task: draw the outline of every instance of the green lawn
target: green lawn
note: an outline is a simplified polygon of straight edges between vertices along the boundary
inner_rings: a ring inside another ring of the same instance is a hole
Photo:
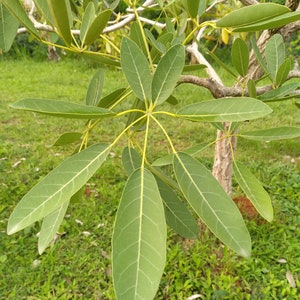
[[[10,109],[8,105],[17,100],[30,97],[56,99],[83,102],[89,81],[96,70],[95,66],[80,61],[66,60],[57,63],[37,62],[30,60],[0,60],[0,138],[0,299],[114,299],[112,284],[110,260],[111,247],[110,242],[115,213],[125,180],[125,174],[120,164],[121,147],[115,148],[101,170],[89,181],[83,201],[70,206],[56,242],[40,257],[37,251],[38,224],[12,236],[6,236],[6,226],[8,217],[19,200],[35,183],[63,160],[74,149],[50,147],[63,132],[83,129],[84,121],[58,119]],[[183,299],[198,294],[200,299],[300,299],[300,253],[299,249],[300,233],[300,141],[297,139],[263,144],[240,139],[237,156],[261,179],[272,198],[276,215],[272,223],[266,223],[258,217],[252,220],[246,220],[253,242],[252,258],[246,260],[237,256],[225,247],[200,223],[201,232],[197,241],[184,240],[169,230],[167,264],[156,299]],[[211,125],[167,120],[169,134],[176,139],[176,147],[180,149],[215,137],[215,130]],[[290,99],[288,103],[273,103],[274,115],[242,126],[246,129],[300,124],[300,114]],[[210,98],[209,94],[198,87],[190,86],[179,86],[175,96],[184,104]],[[119,71],[107,70],[106,75],[104,94],[127,85]],[[108,141],[123,125],[125,119],[96,130],[92,140]],[[153,134],[153,150],[168,151],[157,132]],[[212,163],[211,149],[199,157],[209,167]],[[236,196],[241,193],[235,189]]]

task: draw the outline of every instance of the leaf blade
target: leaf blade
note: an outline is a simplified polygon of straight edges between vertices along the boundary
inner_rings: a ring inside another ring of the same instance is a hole
[[[242,77],[246,76],[248,71],[249,59],[249,52],[248,48],[246,44],[241,38],[236,38],[232,46],[231,54],[232,62],[235,68]]]
[[[8,223],[7,230],[8,234],[12,234],[23,229],[46,216],[60,207],[63,202],[67,201],[80,189],[102,164],[106,158],[109,152],[110,146],[103,144],[99,144],[90,147],[70,157],[52,171],[41,181],[32,188],[20,201],[10,216]]]
[[[257,179],[242,163],[234,161],[233,165],[233,169],[234,175],[238,183],[247,196],[261,216],[269,222],[273,221],[273,210],[272,203],[270,197],[263,187],[261,183]]]
[[[0,5],[0,47],[4,52],[8,52],[11,47],[14,40],[17,34],[19,23],[15,18],[6,8],[1,2]]]
[[[147,300],[153,299],[156,293],[164,267],[165,262],[166,240],[166,231],[165,220],[162,202],[155,179],[151,173],[144,169],[140,169],[132,173],[127,182],[123,192],[119,208],[117,213],[113,236],[112,245],[113,252],[112,257],[112,263],[114,286],[117,299],[128,300],[143,299]]]
[[[178,153],[174,158],[173,164],[176,178],[181,189],[185,197],[188,201],[193,209],[215,235],[225,244],[240,255],[245,257],[249,257],[251,252],[251,239],[242,217],[238,209],[230,197],[226,193],[217,181],[212,175],[201,163],[188,155],[183,153]]]
[[[212,100],[204,101],[192,104],[184,107],[180,109],[177,113],[178,117],[194,121],[213,122],[222,122],[226,121],[231,122],[236,122],[255,119],[268,115],[272,112],[271,108],[261,101],[253,98],[247,97],[237,97],[233,98],[223,98]]]
[[[152,91],[153,103],[162,104],[172,93],[177,83],[182,72],[184,66],[185,54],[184,47],[178,44],[170,48],[167,52],[162,58],[159,62],[153,77],[152,87]]]
[[[111,111],[103,108],[73,103],[63,101],[43,99],[38,99],[28,98],[16,102],[10,105],[11,108],[23,110],[27,111],[31,111],[39,113],[53,116],[69,118],[88,119],[95,119],[113,116],[115,114]]]
[[[121,65],[123,69],[126,78],[131,88],[137,97],[142,100],[147,101],[151,101],[151,88],[152,78],[149,66],[147,59],[141,50],[136,43],[127,38],[123,38],[121,45]]]
[[[255,131],[246,132],[244,133],[240,133],[240,136],[247,139],[259,141],[271,141],[287,139],[300,137],[300,128],[296,127],[276,127],[278,128],[273,128]]]
[[[70,18],[71,12],[69,11],[70,7],[67,3],[66,0],[47,0],[52,18],[53,21],[59,34],[67,45],[70,46],[72,41],[72,36],[70,26],[70,22],[71,22]]]
[[[108,22],[112,13],[113,12],[109,9],[102,11],[92,22],[90,26],[87,31],[83,41],[83,44],[87,45],[87,46],[93,43],[100,35],[104,29]]]
[[[69,205],[70,200],[67,200],[56,210],[44,218],[40,232],[38,242],[38,251],[40,255],[41,255],[50,244],[55,236],[62,222],[66,212]]]

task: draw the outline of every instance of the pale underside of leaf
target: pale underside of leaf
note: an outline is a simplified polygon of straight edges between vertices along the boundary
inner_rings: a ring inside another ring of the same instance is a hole
[[[173,161],[175,174],[179,185],[184,195],[194,210],[203,221],[210,229],[222,242],[242,256],[246,257],[250,256],[251,250],[251,239],[242,217],[238,209],[230,197],[226,193],[215,178],[212,175],[202,164],[187,154],[181,153],[177,153]]]
[[[140,169],[132,173],[125,186],[116,218],[113,236],[113,242],[112,246],[113,250],[113,273],[114,285],[117,299],[124,300],[149,300],[153,299],[156,293],[164,267],[165,262],[166,240],[166,229],[163,205],[154,177],[150,172],[144,169]]]
[[[56,234],[62,222],[68,207],[70,201],[67,200],[56,210],[44,218],[39,236],[38,245],[38,250],[39,254],[42,254],[52,241]]]
[[[110,146],[103,144],[99,144],[90,147],[70,157],[59,166],[53,170],[37,184],[23,197],[14,210],[9,219],[7,233],[12,234],[21,230],[48,215],[60,207],[65,201],[69,201],[72,195],[76,193],[89,179],[92,176],[105,160],[109,152]]]
[[[107,109],[102,108],[63,101],[43,99],[34,99],[30,98],[18,101],[10,105],[11,108],[29,111],[60,117],[70,118],[87,119],[95,119],[113,116],[115,113]]]
[[[226,121],[231,122],[236,122],[255,119],[265,116],[271,113],[272,109],[263,102],[253,98],[243,97],[236,97],[234,98],[220,98],[220,99],[204,101],[192,104],[184,107],[177,112],[178,117],[194,121],[215,122],[222,122]]]

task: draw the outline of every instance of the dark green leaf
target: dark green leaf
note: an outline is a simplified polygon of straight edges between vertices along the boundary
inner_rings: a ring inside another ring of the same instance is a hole
[[[120,67],[120,62],[115,58],[108,56],[105,55],[98,52],[95,52],[86,51],[82,52],[74,52],[78,55],[82,55],[81,56],[90,60],[101,65],[106,65],[111,66]]]
[[[259,141],[270,141],[287,139],[300,137],[300,128],[294,127],[279,127],[275,128],[267,129],[262,130],[246,132],[244,133],[240,133],[240,136],[247,139]]]
[[[249,97],[256,98],[257,96],[256,89],[256,85],[254,80],[250,79],[249,79],[247,83],[248,93]]]
[[[140,168],[142,164],[142,159],[138,152],[134,149],[129,147],[125,147],[123,150],[122,155],[122,161],[126,174],[129,176],[136,170]]]
[[[24,99],[10,105],[11,108],[29,111],[60,117],[70,118],[87,119],[96,119],[108,117],[115,115],[112,111],[102,108],[74,103],[67,102],[63,101],[42,99]]]
[[[101,98],[104,81],[104,71],[103,69],[99,69],[94,75],[90,82],[86,96],[86,103],[87,105],[98,106],[99,102]]]
[[[287,58],[281,65],[278,70],[276,76],[275,80],[276,84],[276,86],[281,86],[286,80],[290,71],[292,70],[292,64],[290,58]]]
[[[54,146],[60,146],[70,144],[72,143],[80,140],[82,136],[82,133],[76,132],[67,132],[69,133],[65,133],[60,136],[53,145]]]
[[[279,99],[288,95],[295,91],[300,85],[300,83],[296,82],[288,84],[287,84],[267,92],[257,97],[263,101],[270,101],[274,100]]]
[[[125,88],[120,88],[122,89],[115,90],[115,91],[100,99],[99,103],[98,104],[99,107],[108,108],[109,108],[122,98],[124,96],[125,96],[127,89]]]
[[[198,14],[199,7],[201,2],[205,2],[204,1],[196,0],[186,0],[187,2],[187,6],[189,15],[193,18],[196,18]]]
[[[96,39],[100,37],[100,35],[107,24],[109,20],[112,13],[112,11],[108,9],[109,10],[102,11],[93,21],[88,29],[84,39],[83,42],[83,44],[88,45],[92,44]]]
[[[244,41],[240,38],[236,38],[232,46],[231,53],[231,57],[233,65],[240,75],[243,77],[247,75],[249,62],[249,52],[248,47]]]
[[[113,276],[116,298],[120,300],[151,300],[155,297],[165,265],[166,247],[166,228],[163,204],[156,182],[152,174],[148,171],[144,169],[140,169],[132,173],[128,180],[124,189],[116,217],[113,235],[112,246],[112,264]]]
[[[177,180],[181,190],[190,205],[202,220],[208,227],[224,244],[244,257],[249,257],[251,252],[251,239],[242,217],[238,209],[231,198],[227,194],[210,172],[198,161],[186,154],[182,153],[178,153],[174,157],[174,169]]]
[[[181,152],[194,156],[196,155],[207,148],[210,144],[211,143],[201,143],[203,144],[198,144],[190,148],[188,148]],[[174,154],[169,154],[160,158],[159,158],[152,163],[152,166],[164,166],[172,164]]]
[[[256,177],[241,163],[237,162],[233,162],[233,169],[234,175],[238,183],[248,198],[252,203],[261,216],[270,222],[273,220],[273,210],[272,203],[270,197]]]
[[[165,206],[165,213],[167,225],[173,229],[178,234],[185,238],[192,239],[197,239],[198,235],[198,225],[195,219],[191,213],[184,204],[177,196],[174,190],[165,183],[159,178],[155,176],[161,196]]]
[[[185,65],[183,69],[183,72],[190,72],[198,70],[207,68],[207,66],[203,64],[192,64],[190,65]]]
[[[215,122],[222,122],[226,121],[231,122],[236,122],[254,119],[262,117],[267,115],[272,112],[271,108],[263,103],[263,102],[256,99],[244,97],[236,97],[234,98],[220,98],[220,99],[204,101],[192,104],[184,107],[177,112],[178,117],[194,121]]]
[[[90,147],[68,158],[59,166],[52,171],[30,190],[20,201],[9,218],[7,230],[8,234],[12,234],[23,229],[28,226],[50,214],[61,207],[65,201],[69,201],[72,195],[76,193],[91,177],[102,164],[105,160],[110,150],[110,146],[103,144],[99,144]]]

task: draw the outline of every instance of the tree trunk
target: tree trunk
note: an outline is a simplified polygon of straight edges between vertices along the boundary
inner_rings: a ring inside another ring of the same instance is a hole
[[[214,162],[212,173],[222,186],[227,194],[231,196],[232,192],[232,157],[234,152],[236,148],[237,138],[235,137],[228,137],[230,123],[224,123],[225,132],[221,131],[222,130],[217,130],[217,141],[215,145]]]

